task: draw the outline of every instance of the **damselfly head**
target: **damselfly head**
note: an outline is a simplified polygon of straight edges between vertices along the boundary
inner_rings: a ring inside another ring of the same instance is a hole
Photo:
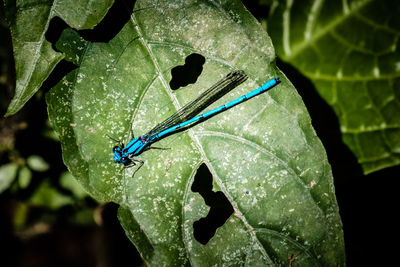
[[[114,162],[123,164],[123,165],[127,166],[131,163],[131,159],[129,158],[127,153],[122,150],[124,149],[119,146],[114,146],[113,148],[114,156],[113,158]]]
[[[122,154],[122,150],[120,146],[114,146],[113,149],[114,156],[113,158],[114,162],[118,163],[122,163],[122,158],[123,158]]]

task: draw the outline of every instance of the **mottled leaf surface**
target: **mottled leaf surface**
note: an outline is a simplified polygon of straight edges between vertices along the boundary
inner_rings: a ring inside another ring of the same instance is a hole
[[[55,51],[45,37],[46,32],[50,24],[50,20],[56,16],[62,19],[70,26],[77,29],[91,29],[102,19],[113,2],[112,0],[98,1],[86,0],[82,1],[60,0],[4,0],[4,4],[11,31],[16,71],[16,89],[15,94],[7,110],[6,116],[12,115],[22,108],[25,103],[35,94],[57,64],[63,59],[63,54]]]
[[[50,118],[62,144],[64,161],[73,174],[90,194],[98,200],[120,203],[119,218],[127,234],[148,264],[154,266],[166,265],[173,266],[193,265],[198,266],[226,265],[271,266],[288,265],[290,257],[294,255],[299,266],[344,266],[344,249],[342,228],[334,192],[331,170],[321,143],[312,129],[309,116],[297,92],[275,65],[275,54],[271,41],[266,33],[239,1],[144,1],[137,2],[131,19],[114,39],[107,43],[87,43],[72,30],[65,31],[57,45],[72,60],[80,66],[65,77],[47,96]],[[145,163],[133,177],[134,167],[126,169],[112,161],[112,147],[117,144],[106,138],[106,134],[122,140],[128,140],[131,126],[136,136],[142,135],[229,72],[237,69],[243,69],[250,77],[246,82],[215,103],[213,107],[235,98],[257,87],[273,77],[281,77],[282,83],[269,92],[195,126],[188,130],[166,138],[157,143],[157,147],[168,147],[170,150],[148,150],[139,157]],[[204,162],[213,176],[213,190],[223,192],[235,211],[205,246],[200,243],[193,236],[193,223],[207,215],[209,208],[200,194],[192,192],[191,188],[197,169]],[[195,83],[174,91],[169,88],[172,68],[184,64],[186,57],[193,53],[201,54],[206,59],[202,72]]]
[[[383,168],[400,164],[400,51],[399,47],[400,27],[400,2],[388,0],[381,1],[375,0],[342,1],[326,0],[305,1],[283,1],[277,2],[268,23],[268,30],[277,49],[277,53],[283,60],[292,64],[304,75],[311,79],[319,93],[334,109],[339,119],[343,140],[355,154],[365,173],[369,173]]]

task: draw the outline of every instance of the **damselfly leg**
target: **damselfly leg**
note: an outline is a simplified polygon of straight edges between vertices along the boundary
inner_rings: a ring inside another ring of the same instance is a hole
[[[126,168],[130,168],[134,166],[139,165],[133,173],[132,177],[133,176],[134,176],[139,169],[144,165],[144,161],[140,160],[136,158],[130,158],[131,162],[132,163],[126,166],[123,167]]]
[[[124,146],[124,145],[121,140],[119,140],[110,136],[107,134],[106,135],[107,137],[113,141],[118,143],[122,149]]]

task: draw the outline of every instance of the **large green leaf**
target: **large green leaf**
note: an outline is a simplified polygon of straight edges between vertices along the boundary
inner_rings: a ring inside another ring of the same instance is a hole
[[[275,56],[271,41],[262,28],[239,1],[156,1],[144,0],[137,3],[130,20],[116,37],[108,43],[87,43],[71,30],[64,32],[57,46],[81,66],[67,75],[47,96],[50,118],[62,144],[64,161],[74,175],[92,196],[99,200],[112,201],[120,204],[119,218],[128,236],[136,246],[147,263],[154,266],[165,265],[177,266],[188,265],[205,266],[225,264],[230,265],[287,265],[293,254],[297,264],[304,266],[344,266],[344,249],[342,228],[335,197],[331,171],[325,152],[311,125],[309,116],[297,92],[275,65]],[[113,141],[106,138],[106,134],[122,140],[128,140],[131,126],[137,136],[143,134],[225,75],[234,69],[243,69],[249,76],[249,80],[212,106],[221,104],[255,88],[273,77],[281,77],[282,83],[271,91],[180,133],[161,140],[156,146],[172,148],[168,150],[149,150],[139,157],[146,163],[133,175],[135,167],[126,169],[112,161]],[[208,243],[204,246],[193,237],[193,223],[207,215],[209,208],[200,194],[191,191],[191,187],[197,168],[204,162],[213,176],[213,191],[222,191],[235,211]],[[169,88],[172,68],[185,63],[185,58],[193,53],[201,54],[206,60],[201,74],[195,83],[174,91]]]
[[[12,115],[22,108],[25,103],[35,94],[57,64],[64,58],[62,54],[53,50],[51,43],[46,40],[45,34],[48,29],[51,19],[57,16],[64,20],[69,25],[77,29],[92,29],[104,16],[113,2],[112,0],[84,1],[44,0],[4,0],[4,4],[11,31],[16,71],[16,89],[15,94],[7,110],[6,116]]]
[[[277,2],[268,23],[268,30],[276,46],[278,55],[285,61],[291,63],[304,75],[311,79],[321,96],[333,107],[339,119],[343,139],[357,157],[365,173],[369,173],[383,168],[400,164],[400,52],[399,48],[400,26],[400,1],[383,0],[336,1],[332,0],[320,1],[312,1],[297,1]]]

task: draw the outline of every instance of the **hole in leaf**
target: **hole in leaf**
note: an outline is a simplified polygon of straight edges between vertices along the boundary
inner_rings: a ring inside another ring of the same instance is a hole
[[[85,40],[93,42],[108,42],[115,37],[129,20],[133,10],[134,5],[136,1],[118,0],[113,2],[113,4],[109,10],[104,18],[92,29],[79,31],[79,33]]]
[[[47,78],[44,82],[40,88],[46,92],[47,92],[52,88],[64,77],[70,72],[77,68],[77,66],[71,62],[70,62],[66,60],[61,60]]]
[[[233,212],[233,208],[229,201],[224,194],[220,191],[216,192],[212,191],[213,187],[212,182],[212,175],[206,165],[202,164],[197,171],[191,188],[193,192],[198,192],[203,198],[205,202],[210,208],[210,210],[207,216],[198,220],[193,223],[194,235],[195,239],[203,245],[207,244],[210,239],[214,236],[217,229],[223,225]]]
[[[109,42],[116,34],[120,32],[123,26],[129,21],[134,5],[136,1],[116,0],[108,11],[106,15],[93,29],[85,30],[79,30],[78,32],[85,40],[93,42]],[[64,20],[56,16],[51,19],[49,26],[45,34],[45,39],[52,44],[52,48],[56,51],[60,51],[56,47],[56,43],[64,30],[70,27]],[[74,64],[63,59],[54,69],[43,85],[44,88],[50,88],[56,84],[63,77],[72,70],[76,68]]]
[[[49,26],[45,34],[45,36],[46,40],[50,42],[52,44],[52,48],[56,51],[60,51],[56,48],[56,43],[57,41],[60,37],[64,29],[69,28],[69,27],[62,19],[56,16],[51,19]]]
[[[83,38],[88,41],[95,42],[108,42],[115,37],[115,35],[119,33],[125,24],[129,21],[134,5],[136,1],[116,0],[110,8],[105,16],[93,29],[83,30],[79,30],[79,35]],[[55,17],[51,19],[49,27],[45,35],[47,41],[51,42],[54,50],[59,51],[55,48],[55,44],[64,29],[69,28],[69,25],[65,23],[60,17]]]
[[[170,88],[173,90],[179,89],[180,87],[184,87],[190,84],[194,84],[197,80],[201,73],[203,69],[203,65],[205,62],[205,58],[199,54],[194,53],[188,56],[187,56],[185,60],[185,64],[173,68],[171,71],[172,78],[170,82]]]

